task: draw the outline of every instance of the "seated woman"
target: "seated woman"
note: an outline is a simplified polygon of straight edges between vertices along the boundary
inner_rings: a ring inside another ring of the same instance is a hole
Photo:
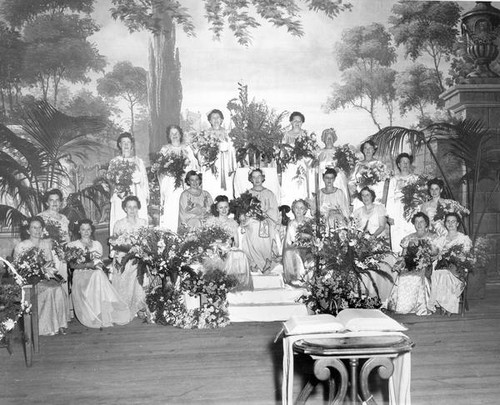
[[[337,175],[336,169],[331,168],[327,168],[323,174],[323,180],[325,184],[325,187],[319,190],[319,207],[320,213],[325,219],[328,226],[333,229],[346,225],[349,217],[349,208],[348,201],[344,193],[339,189],[334,186]],[[312,210],[314,215],[316,209],[316,201],[312,201]]]
[[[206,191],[202,189],[202,174],[192,170],[187,173],[185,179],[185,183],[190,187],[181,193],[179,203],[179,231],[182,226],[192,230],[201,227],[210,215],[210,208],[213,203],[213,200],[210,194]]]
[[[238,288],[243,290],[252,288],[250,273],[250,267],[248,259],[245,253],[239,248],[240,244],[240,233],[238,225],[236,221],[229,217],[229,203],[228,198],[224,195],[218,195],[212,207],[212,212],[214,216],[208,219],[206,223],[207,226],[216,225],[226,230],[231,236],[232,242],[226,257],[224,270],[228,274],[235,276],[238,281]]]
[[[368,233],[371,238],[380,238],[387,239],[387,214],[384,206],[374,202],[376,198],[375,192],[368,187],[363,187],[359,192],[358,197],[364,205],[353,212],[353,219],[356,227],[361,230]],[[381,300],[383,305],[385,305],[393,286],[392,275],[392,267],[395,263],[395,259],[391,254],[385,258],[384,262],[380,263],[380,268],[390,277],[385,277],[376,273],[371,273],[374,282],[367,276],[364,275],[364,281],[370,296],[376,296],[378,291],[378,295]]]
[[[429,280],[432,270],[432,263],[433,255],[437,255],[437,249],[435,245],[436,236],[429,232],[430,219],[423,213],[419,212],[413,216],[412,221],[416,231],[404,237],[401,242],[402,253],[395,266],[395,270],[399,273],[396,279],[389,298],[388,309],[400,314],[414,313],[419,316],[428,315],[432,312],[428,308],[428,303],[430,295],[430,285]],[[422,253],[417,253],[419,248]],[[417,261],[417,255],[421,260]]]
[[[79,221],[76,229],[81,239],[69,243],[68,247],[81,249],[82,257],[69,264],[74,269],[72,289],[72,296],[74,311],[77,318],[82,324],[90,328],[96,328],[109,327],[115,324],[123,325],[128,323],[131,318],[128,306],[119,296],[115,289],[110,283],[102,268],[103,264],[101,260],[103,251],[102,246],[99,242],[92,239],[95,228],[91,220],[85,219]]]
[[[55,335],[57,332],[65,335],[69,317],[69,306],[67,293],[59,281],[53,280],[43,280],[38,283],[38,311],[39,335]],[[29,250],[33,248],[37,248],[41,250],[47,263],[43,270],[47,278],[51,277],[58,274],[52,263],[51,243],[50,240],[42,239],[43,232],[45,224],[41,217],[36,216],[28,220],[27,230],[28,238],[20,242],[16,247],[14,251],[14,259],[18,259]]]
[[[126,303],[130,311],[131,319],[138,313],[146,310],[145,294],[144,290],[137,280],[137,266],[129,260],[123,267],[121,262],[126,253],[122,251],[117,252],[113,251],[114,260],[112,280],[113,285],[121,299]],[[123,245],[131,244],[127,236],[142,227],[146,227],[148,223],[147,219],[139,218],[138,214],[141,204],[138,198],[134,196],[126,196],[122,203],[122,208],[126,213],[126,217],[116,222],[114,227],[113,238],[116,239],[120,237],[124,238]]]
[[[306,273],[304,265],[305,248],[301,248],[296,245],[297,229],[299,225],[303,224],[306,220],[305,216],[309,207],[308,203],[304,200],[301,199],[293,201],[292,205],[292,211],[296,219],[291,220],[288,224],[286,231],[283,250],[283,260],[284,282],[291,284],[300,284],[301,279]]]
[[[459,312],[459,304],[460,296],[465,286],[465,280],[460,276],[458,268],[453,264],[448,263],[447,268],[443,267],[446,261],[438,260],[436,267],[432,274],[431,281],[431,293],[428,307],[433,312],[436,308],[449,315]],[[472,242],[468,236],[458,231],[458,227],[460,223],[460,218],[458,214],[453,212],[445,215],[444,225],[447,230],[447,235],[437,238],[436,243],[440,251],[438,256],[442,259],[453,247],[459,247],[463,254],[468,254],[472,247]]]

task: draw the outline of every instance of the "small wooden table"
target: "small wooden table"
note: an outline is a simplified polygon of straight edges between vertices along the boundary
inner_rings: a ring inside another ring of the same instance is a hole
[[[350,395],[352,404],[356,404],[358,399],[358,380],[359,382],[361,400],[367,403],[376,404],[368,388],[368,378],[372,371],[377,369],[380,376],[385,379],[389,379],[393,373],[394,367],[392,359],[399,355],[410,351],[414,345],[410,339],[403,335],[387,335],[385,336],[371,336],[336,338],[304,338],[297,341],[293,344],[293,352],[308,355],[314,360],[314,377],[320,381],[329,381],[329,404],[340,404],[344,402],[348,387],[350,382]],[[318,382],[308,381],[297,399],[297,404],[304,404]],[[338,389],[336,390],[335,383],[330,368],[336,369],[340,377]],[[358,376],[359,359],[367,359],[362,366]],[[349,364],[349,373],[347,368],[342,359],[347,359]]]

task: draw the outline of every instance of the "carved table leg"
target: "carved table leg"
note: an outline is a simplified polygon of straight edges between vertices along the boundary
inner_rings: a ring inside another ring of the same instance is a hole
[[[359,364],[359,360],[356,358],[351,358],[350,360],[349,358],[350,371],[351,393],[351,402],[353,405],[357,404],[358,389],[357,384],[357,369]]]
[[[388,379],[392,376],[394,369],[392,359],[385,357],[375,357],[367,360],[364,364],[361,369],[360,376],[360,384],[361,396],[362,400],[368,404],[372,405],[376,405],[376,402],[373,398],[369,391],[368,386],[368,378],[370,374],[374,369],[378,368],[378,373],[380,377],[384,379]]]
[[[329,396],[329,404],[334,405],[338,405],[342,404],[347,392],[347,387],[349,379],[347,370],[343,362],[336,358],[322,358],[315,361],[314,366],[314,374],[318,380],[324,381],[329,380],[329,387],[330,391]],[[340,377],[338,390],[335,396],[335,383],[332,377],[330,368],[334,369],[339,373]]]

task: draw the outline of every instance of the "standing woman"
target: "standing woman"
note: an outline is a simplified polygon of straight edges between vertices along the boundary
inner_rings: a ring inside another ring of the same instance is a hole
[[[69,306],[67,293],[60,283],[54,280],[43,280],[38,283],[38,311],[39,335],[54,335],[57,333],[65,334],[69,318]],[[14,259],[18,259],[22,254],[34,247],[41,250],[48,265],[44,269],[45,274],[51,276],[57,274],[56,270],[52,265],[51,241],[48,239],[42,239],[45,222],[39,215],[28,220],[27,229],[28,238],[19,243],[14,250]]]
[[[176,233],[178,229],[179,205],[180,196],[183,190],[183,186],[176,187],[175,182],[176,180],[174,176],[168,174],[160,173],[158,176],[160,186],[161,204],[162,210],[160,216],[160,227]],[[184,137],[182,129],[177,125],[171,125],[166,128],[167,145],[163,146],[160,153],[166,156],[172,154],[186,158],[187,166],[184,170],[186,172],[192,170],[199,170],[199,165],[190,146],[184,143]]]
[[[400,243],[402,239],[413,231],[413,226],[411,222],[406,220],[404,216],[404,207],[401,201],[403,187],[417,180],[417,176],[412,171],[413,157],[407,153],[401,153],[396,158],[396,165],[399,172],[390,179],[386,207],[391,225],[391,245],[393,252],[398,253],[402,250]]]
[[[230,199],[233,195],[233,181],[234,173],[237,167],[235,150],[233,144],[226,131],[222,126],[224,118],[223,114],[219,109],[214,109],[207,115],[211,128],[205,131],[207,139],[215,139],[219,141],[219,152],[212,168],[204,168],[203,175],[204,189],[214,196],[221,195],[227,195]],[[202,162],[202,156],[198,154],[199,161]]]
[[[266,262],[272,261],[273,251],[278,254],[281,250],[281,242],[276,228],[279,223],[279,213],[277,201],[275,195],[261,184],[265,181],[265,177],[261,169],[254,169],[249,174],[249,180],[254,186],[248,191],[261,202],[261,207],[266,219],[260,221],[254,218],[248,218],[242,223],[245,233],[242,239],[242,250],[246,253],[249,258],[251,267],[257,271],[263,271],[266,266]]]
[[[308,166],[305,161],[302,159],[294,163],[289,163],[282,174],[281,189],[282,193],[281,198],[281,204],[289,205],[290,206],[294,200],[300,198],[304,199],[308,197],[307,192],[307,183],[309,175],[308,170]],[[291,129],[285,133],[282,143],[294,147],[296,139],[300,136],[307,133],[301,128],[306,119],[302,113],[295,111],[290,115],[289,120],[291,125]]]
[[[189,187],[181,193],[179,203],[179,218],[178,222],[179,226],[179,231],[183,226],[190,230],[193,230],[201,227],[210,215],[210,212],[213,200],[210,194],[206,191],[202,189],[202,174],[192,170],[187,173],[185,178],[185,182]]]
[[[107,176],[112,184],[112,190],[110,214],[110,234],[112,234],[116,221],[124,217],[124,213],[122,209],[122,202],[124,198],[130,195],[134,195],[139,199],[141,206],[140,217],[148,219],[147,206],[149,199],[149,187],[146,169],[144,163],[141,159],[134,155],[134,150],[135,142],[133,137],[129,132],[124,132],[117,138],[117,146],[121,154],[111,160],[108,169]]]
[[[110,327],[114,324],[124,325],[130,321],[131,317],[127,305],[119,296],[115,289],[110,283],[103,270],[102,256],[103,252],[102,246],[99,241],[92,239],[95,228],[91,220],[83,219],[77,223],[77,232],[79,239],[68,244],[68,247],[80,248],[84,255],[79,261],[82,262],[72,264],[74,271],[72,289],[72,298],[75,314],[80,323],[90,328]]]

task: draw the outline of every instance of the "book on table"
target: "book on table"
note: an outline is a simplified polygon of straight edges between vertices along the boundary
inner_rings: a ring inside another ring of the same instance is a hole
[[[284,323],[282,332],[286,335],[293,335],[319,333],[329,333],[351,331],[355,332],[370,331],[406,331],[407,328],[378,309],[349,309],[342,310],[337,316],[328,314],[324,314],[297,316],[292,317]]]

